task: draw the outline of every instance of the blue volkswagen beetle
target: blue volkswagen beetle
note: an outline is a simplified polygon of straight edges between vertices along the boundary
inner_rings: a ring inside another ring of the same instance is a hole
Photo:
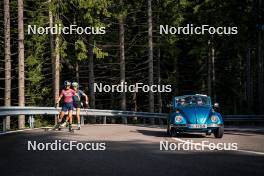
[[[224,124],[223,119],[220,113],[217,112],[213,109],[219,107],[216,102],[213,108],[210,96],[197,94],[195,95],[187,95],[175,97],[173,98],[171,106],[171,112],[169,113],[168,120],[167,133],[171,136],[176,136],[181,133],[188,132],[206,133],[206,135],[211,135],[212,132],[216,138],[222,138],[224,133]]]

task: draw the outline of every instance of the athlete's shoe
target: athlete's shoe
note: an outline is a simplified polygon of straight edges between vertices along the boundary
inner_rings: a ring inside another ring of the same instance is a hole
[[[61,127],[65,127],[67,124],[67,122],[65,122],[60,125]]]
[[[78,123],[78,128],[76,129],[80,130],[81,129],[81,125],[79,124]]]
[[[73,125],[69,124],[69,132],[73,132],[72,126]]]
[[[52,130],[57,130],[58,129],[59,131],[60,127],[60,123],[59,123],[53,127]]]

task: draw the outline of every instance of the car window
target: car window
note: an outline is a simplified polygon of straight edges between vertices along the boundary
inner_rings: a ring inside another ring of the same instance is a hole
[[[210,102],[208,97],[206,96],[199,96],[195,95],[195,96],[177,97],[179,98],[176,97],[175,102],[176,100],[176,106],[180,106],[195,105],[202,106],[206,105],[210,105]]]

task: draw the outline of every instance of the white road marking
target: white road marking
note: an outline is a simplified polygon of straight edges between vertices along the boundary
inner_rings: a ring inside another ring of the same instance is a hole
[[[4,135],[14,133],[16,133],[28,131],[40,129],[43,129],[41,128],[26,128],[28,129],[23,129],[11,131],[8,131],[0,133],[0,135]]]
[[[245,150],[238,150],[240,149],[236,150],[237,151],[247,153],[255,154],[260,155],[264,155],[264,152],[251,151]]]
[[[175,137],[172,137],[173,140],[184,143],[188,143],[192,145],[197,145],[202,146],[208,148],[210,147],[207,145],[205,145],[201,143],[195,143],[188,141],[183,140]],[[243,150],[237,149],[239,150],[233,150],[231,151],[236,151],[241,152],[255,154],[260,155],[264,155],[264,152],[251,151],[247,150]]]

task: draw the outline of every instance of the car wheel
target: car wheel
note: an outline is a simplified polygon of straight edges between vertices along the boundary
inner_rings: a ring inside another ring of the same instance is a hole
[[[177,137],[179,135],[178,131],[174,128],[173,127],[170,131],[170,136],[173,137]]]
[[[215,138],[222,138],[224,133],[224,128],[222,127],[220,127],[214,130],[214,134]]]
[[[167,130],[167,135],[170,136],[171,136],[171,132],[168,128]]]
[[[167,135],[170,136],[171,136],[171,132],[170,125],[167,125]]]
[[[173,137],[174,135],[174,131],[176,131],[172,128],[168,128],[167,130],[167,134],[169,137]]]
[[[210,136],[211,134],[211,132],[207,131],[206,134],[206,136]]]

